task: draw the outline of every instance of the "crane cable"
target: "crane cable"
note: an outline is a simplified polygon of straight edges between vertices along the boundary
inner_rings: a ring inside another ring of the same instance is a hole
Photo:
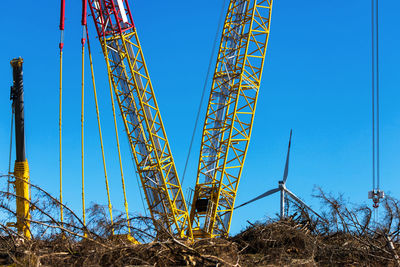
[[[86,30],[87,43],[88,49],[89,57],[93,87],[95,102],[97,118],[99,131],[100,141],[102,154],[103,166],[104,171],[106,188],[108,201],[108,206],[110,217],[112,229],[112,233],[114,234],[113,218],[112,212],[112,208],[110,194],[109,186],[106,167],[104,148],[103,143],[100,118],[98,104],[96,86],[95,81],[93,64],[91,51],[89,37],[87,29]]]
[[[380,187],[380,117],[379,112],[380,114],[379,99],[379,83],[380,85],[379,78],[379,22],[378,11],[379,0],[376,0],[376,53],[376,107],[377,105],[376,110],[377,116],[376,114],[377,126],[376,132],[377,136],[377,143],[376,147],[377,151],[376,150],[377,156],[376,161],[377,181],[377,188],[379,191]]]
[[[60,24],[59,26],[61,34],[60,39],[59,47],[60,51],[60,64],[59,87],[59,168],[60,198],[60,220],[62,224],[63,222],[63,210],[62,187],[62,77],[63,55],[64,37],[64,33],[65,11],[65,0],[61,0],[60,17]]]
[[[85,201],[84,180],[84,57],[85,53],[84,51],[85,47],[83,43],[82,46],[82,75],[81,102],[81,150],[82,180],[82,211],[83,221],[84,225],[86,225],[85,206]]]
[[[380,189],[380,132],[379,109],[380,111],[379,102],[379,15],[378,17],[379,12],[378,8],[379,4],[379,0],[371,0],[371,41],[372,51],[371,55],[372,67],[371,71],[372,81],[372,151],[372,190],[371,197],[373,201],[374,213],[374,221],[378,221],[378,209],[380,200],[384,197],[384,193]]]
[[[81,180],[82,186],[82,209],[83,223],[85,227],[86,225],[85,201],[84,178],[84,91],[85,93],[84,86],[84,69],[85,53],[85,49],[87,21],[86,19],[87,15],[87,0],[82,0],[82,18],[81,22],[82,26],[81,49],[82,57],[81,90],[81,146],[82,176]]]
[[[122,187],[124,198],[124,204],[126,215],[128,231],[130,234],[130,224],[128,206],[125,183],[124,174],[123,170],[121,154],[120,147],[118,130],[116,116],[114,101],[113,93],[113,89],[111,75],[108,71],[108,77],[110,93],[110,97],[112,106],[114,123],[116,138],[118,153],[119,157],[119,161],[121,177]],[[107,65],[109,65],[109,64],[107,60]],[[109,69],[109,66],[108,67],[107,69]]]
[[[111,74],[112,73],[108,72],[109,87],[110,91],[110,96],[113,112],[114,123],[117,143],[117,147],[119,156],[119,160],[121,176],[122,186],[124,198],[124,204],[126,215],[127,221],[128,233],[130,233],[130,223],[128,205],[126,193],[126,189],[124,176],[122,163],[122,159],[120,149],[119,137],[117,124],[113,93],[113,85]],[[102,47],[105,51],[104,55],[105,54],[108,54],[107,49],[105,36],[103,34],[103,40],[104,46],[102,43]],[[141,190],[139,190],[143,207],[144,210],[147,217],[147,215],[146,208],[143,199],[144,199]],[[140,188],[139,179],[137,173],[138,172],[135,172],[138,185],[138,188]],[[106,62],[108,71],[110,68],[109,62],[107,59]],[[132,160],[134,162],[133,157]]]
[[[376,15],[376,181],[377,191],[379,195],[380,193],[380,142],[379,111],[379,27],[378,6],[378,2],[380,1],[376,0],[376,6],[375,11]],[[377,207],[375,210],[375,221],[379,223],[379,214],[378,210],[379,206],[379,201]]]
[[[371,73],[372,79],[372,128],[372,183],[373,191],[375,188],[375,184],[376,180],[375,175],[375,59],[374,55],[375,47],[374,36],[375,38],[374,27],[374,0],[371,0],[371,40],[372,52],[371,57],[372,63],[371,67],[372,67]]]
[[[130,224],[129,217],[128,204],[127,200],[125,182],[123,170],[121,154],[120,147],[118,130],[117,125],[115,109],[111,79],[110,74],[108,74],[109,83],[111,100],[112,107],[113,113],[114,123],[116,138],[118,153],[119,157],[119,161],[121,177],[122,187],[124,198],[124,204],[126,215],[128,230],[129,234],[130,232]]]
[[[130,233],[130,224],[129,215],[128,204],[127,199],[125,182],[123,169],[121,153],[120,148],[119,137],[117,124],[115,108],[113,93],[113,89],[111,73],[109,72],[108,71],[108,76],[110,95],[111,102],[113,113],[114,125],[116,137],[117,147],[119,157],[119,161],[121,177],[122,187],[124,198],[124,205],[126,216],[127,221],[128,233]],[[107,69],[110,69],[109,63],[106,59]],[[104,36],[104,43],[106,43],[105,38]],[[144,207],[143,199],[142,197],[142,202]]]
[[[63,222],[63,207],[62,202],[63,204],[62,193],[62,63],[63,53],[61,49],[60,54],[60,80],[59,99],[59,158],[60,186],[60,221]]]
[[[211,54],[209,61],[206,77],[204,83],[201,97],[197,113],[190,143],[184,168],[181,184],[181,186],[183,186],[188,164],[190,157],[193,144],[197,129],[199,118],[203,104],[204,99],[210,74],[214,56],[217,44],[219,33],[222,23],[226,1],[227,0],[223,0],[222,7],[220,15],[216,34],[214,39],[213,46]]]

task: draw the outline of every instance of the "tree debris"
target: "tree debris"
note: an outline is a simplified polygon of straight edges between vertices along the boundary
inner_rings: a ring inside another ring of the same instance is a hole
[[[129,225],[122,213],[116,216],[113,225],[109,220],[104,206],[93,204],[87,212],[88,218],[86,226],[69,207],[64,206],[64,222],[59,222],[59,208],[62,204],[43,189],[32,185],[32,199],[31,203],[32,213],[31,226],[32,240],[27,240],[16,232],[15,228],[6,223],[16,219],[14,204],[16,195],[3,190],[0,194],[0,265],[33,266],[66,266],[70,265],[83,266],[400,266],[399,257],[400,209],[399,201],[388,196],[383,203],[380,222],[372,221],[372,210],[366,206],[352,206],[344,201],[342,196],[334,197],[319,189],[314,197],[320,199],[325,209],[322,214],[322,219],[315,216],[302,207],[293,203],[291,216],[284,220],[268,220],[264,222],[249,222],[249,226],[239,234],[228,239],[205,239],[192,242],[175,238],[167,230],[156,232],[155,222],[150,218],[132,214]],[[142,244],[136,244],[124,238],[115,237],[126,235],[129,231],[134,239]]]

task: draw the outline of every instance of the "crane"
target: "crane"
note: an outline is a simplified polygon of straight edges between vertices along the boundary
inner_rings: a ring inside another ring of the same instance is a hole
[[[190,238],[222,237],[228,235],[237,191],[250,139],[269,35],[272,4],[272,0],[231,0],[225,20],[203,131],[197,178],[190,215],[185,200],[161,117],[137,32],[127,0],[88,0],[91,12],[106,62],[109,78],[112,85],[123,120],[136,166],[151,216],[156,222],[156,229],[165,229],[175,236]]]
[[[164,127],[138,36],[132,17],[129,5],[127,0],[88,0],[91,12],[107,65],[107,69],[124,123],[136,166],[144,192],[149,210],[153,219],[157,221],[156,228],[162,228],[179,237],[191,237],[191,228],[188,211]]]
[[[231,0],[225,20],[209,101],[203,130],[196,185],[193,197],[190,217],[195,238],[216,237],[227,236],[229,232],[237,191],[249,144],[266,52],[269,36],[272,6],[272,0]]]
[[[26,157],[25,146],[25,132],[24,109],[23,71],[23,58],[16,58],[10,61],[13,71],[13,85],[11,88],[11,97],[14,113],[15,111],[15,129],[16,151],[16,159],[14,169],[15,182],[14,182],[16,194],[16,207],[17,221],[15,225],[17,229],[18,233],[29,239],[31,238],[30,225],[30,187],[29,183],[30,179],[28,162]]]

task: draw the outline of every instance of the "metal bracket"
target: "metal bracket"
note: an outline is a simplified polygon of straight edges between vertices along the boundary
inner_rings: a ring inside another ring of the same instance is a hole
[[[380,201],[385,198],[385,194],[384,191],[378,189],[374,189],[374,190],[368,192],[368,198],[373,200],[373,207],[378,209]]]

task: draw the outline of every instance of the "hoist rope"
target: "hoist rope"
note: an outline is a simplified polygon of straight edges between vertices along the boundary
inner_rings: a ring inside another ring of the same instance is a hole
[[[116,119],[115,107],[114,103],[112,79],[111,74],[112,73],[108,72],[109,86],[113,112],[115,131],[116,135],[118,152],[119,156],[119,160],[121,176],[122,186],[124,197],[124,203],[127,221],[128,231],[130,234],[130,224],[129,215],[128,204],[126,194],[126,189],[124,176],[123,171],[121,154],[120,150],[119,137],[117,124]],[[105,52],[104,54],[108,54],[107,50],[106,41],[105,37],[103,35],[103,48]],[[144,211],[147,216],[146,208],[143,199],[142,191],[140,190],[139,189],[140,194],[143,207]],[[137,173],[138,172],[135,172],[138,185],[138,188],[140,189],[139,179]],[[111,69],[108,60],[106,60],[107,68],[108,70]],[[132,160],[134,162],[133,157]]]
[[[97,98],[97,94],[95,81],[93,64],[90,44],[88,32],[86,32],[87,34],[87,41],[88,47],[89,57],[91,72],[95,102],[97,118],[99,131],[100,141],[102,154],[103,166],[104,171],[106,188],[108,201],[108,206],[110,217],[112,228],[112,232],[114,235],[113,219],[112,212],[112,208],[110,194],[109,186],[106,167],[104,148],[103,143],[101,127],[100,117]]]
[[[378,17],[379,11],[379,0],[376,0],[376,54],[376,115],[376,121],[377,119],[376,126],[376,139],[377,137],[376,143],[377,143],[376,147],[377,159],[376,157],[377,184],[377,188],[379,191],[380,187],[380,121],[379,92],[379,83],[380,85],[379,78],[379,15]]]
[[[181,182],[181,187],[183,187],[183,185],[187,169],[188,164],[190,157],[193,144],[197,129],[198,125],[199,118],[203,104],[206,90],[207,88],[208,81],[211,71],[214,56],[217,45],[219,34],[221,27],[224,14],[224,12],[226,0],[224,0],[222,4],[218,25],[213,44],[213,46],[211,54],[209,61],[206,77],[203,86],[202,94],[200,100],[199,106],[198,108],[194,126],[190,143],[184,168],[183,174]]]
[[[114,102],[112,81],[110,73],[108,72],[109,85],[111,102],[112,106],[114,123],[116,138],[118,153],[119,157],[119,161],[121,177],[122,187],[124,198],[124,204],[126,215],[127,221],[128,231],[130,234],[130,227],[129,214],[127,198],[126,193],[125,181],[124,176],[122,162],[120,147],[118,130],[116,117],[115,108]],[[109,64],[107,60],[107,65]]]
[[[85,200],[84,179],[84,69],[85,49],[85,44],[83,36],[81,40],[82,46],[82,52],[81,50],[82,56],[82,70],[81,76],[82,74],[81,81],[81,152],[82,176],[81,180],[82,186],[82,210],[83,222],[85,226],[86,224],[85,204]],[[84,25],[83,28],[85,28]]]
[[[372,30],[371,30],[372,52],[372,83],[372,180],[373,188],[371,189],[375,190],[375,181],[376,183],[375,174],[375,43],[374,39],[375,35],[374,28],[375,27],[374,20],[374,0],[371,0],[371,24]]]
[[[85,45],[87,33],[87,0],[82,0],[82,20],[81,18],[82,32],[81,42],[82,48],[82,93],[81,102],[82,100],[81,107],[81,141],[82,173],[82,209],[83,223],[85,227],[86,225],[86,215],[85,200],[84,177],[84,79],[85,77],[84,72],[85,50]]]
[[[63,211],[62,184],[62,63],[63,53],[64,52],[60,51],[60,80],[59,99],[59,158],[60,186],[60,221],[63,222]]]
[[[379,219],[379,214],[378,209],[381,201],[384,197],[384,192],[380,190],[380,118],[379,109],[380,111],[379,102],[379,54],[379,12],[378,8],[379,4],[379,0],[371,0],[371,40],[372,54],[371,52],[372,60],[372,99],[372,166],[372,188],[373,186],[370,197],[373,201],[374,213],[374,222],[376,223]]]
[[[372,96],[372,166],[372,170],[373,190],[377,189],[379,192],[380,186],[380,122],[379,91],[379,26],[379,19],[378,0],[371,0],[371,26],[372,30],[371,31],[372,53]]]
[[[60,71],[59,84],[60,82],[59,89],[59,172],[60,180],[59,178],[60,188],[60,220],[62,224],[63,222],[63,210],[62,187],[62,73],[63,67],[62,69],[63,59],[64,32],[65,12],[65,0],[61,0],[60,17],[60,23],[59,27],[61,32],[59,47],[60,51]]]

